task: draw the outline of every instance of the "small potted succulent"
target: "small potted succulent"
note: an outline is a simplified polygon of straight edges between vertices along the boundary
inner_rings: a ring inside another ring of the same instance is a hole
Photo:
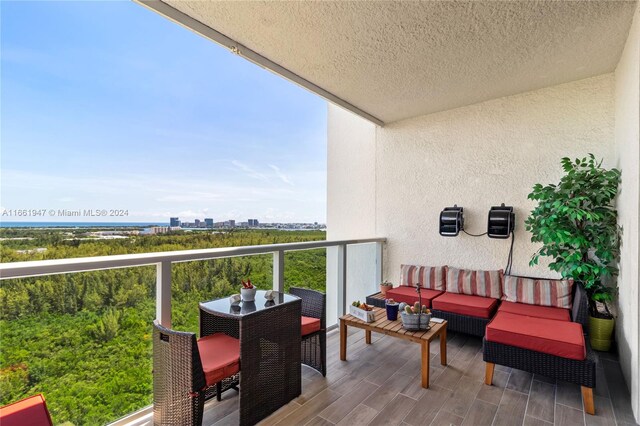
[[[393,284],[390,282],[386,280],[381,283],[380,284],[380,291],[382,295],[382,296],[386,296],[386,292],[392,289],[393,288]]]
[[[401,316],[404,329],[413,331],[422,330],[427,330],[429,327],[429,323],[431,319],[431,311],[424,305],[420,306],[419,302],[415,302],[415,305],[406,305],[401,313]]]
[[[247,281],[242,280],[241,296],[243,302],[254,302],[257,289],[251,282],[249,278]]]
[[[385,299],[385,303],[387,318],[390,321],[396,321],[398,316],[399,307],[399,303],[395,301],[396,300],[389,298],[391,299]]]

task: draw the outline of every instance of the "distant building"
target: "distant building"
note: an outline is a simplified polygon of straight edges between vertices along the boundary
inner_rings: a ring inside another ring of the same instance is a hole
[[[154,235],[169,232],[170,228],[171,227],[161,226],[154,226],[156,227],[145,228],[141,233],[141,234],[146,235]]]
[[[214,226],[214,222],[212,218],[205,218],[204,220],[206,228],[213,228]]]
[[[256,219],[249,219],[248,222],[249,227],[257,227],[259,224],[258,220]]]
[[[201,221],[199,219],[195,219],[194,226],[196,227],[200,227]]]
[[[235,225],[235,220],[228,220],[224,222],[224,227],[233,228],[237,225]]]
[[[181,223],[178,217],[173,217],[171,218],[170,219],[170,227],[180,227],[181,225]]]

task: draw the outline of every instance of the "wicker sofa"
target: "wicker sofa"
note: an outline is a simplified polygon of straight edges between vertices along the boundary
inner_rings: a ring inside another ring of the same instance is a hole
[[[423,303],[430,307],[434,316],[448,320],[447,329],[483,337],[483,358],[486,363],[485,383],[491,386],[495,363],[581,385],[585,410],[589,414],[595,414],[593,391],[595,386],[596,358],[585,337],[588,314],[588,300],[584,289],[579,283],[563,280],[552,280],[526,277],[506,276],[500,271],[472,271],[446,267],[430,267],[414,265],[401,265],[400,287],[388,290],[386,297],[413,304],[419,298],[415,287],[418,282],[422,288]],[[384,299],[370,296],[366,300],[377,306],[384,307]]]
[[[502,271],[480,271],[466,270],[445,266],[431,267],[416,265],[401,265],[400,286],[387,291],[387,298],[392,298],[399,302],[404,302],[412,304],[419,300],[415,287],[420,282],[422,303],[432,310],[434,316],[448,320],[448,330],[475,335],[480,337],[484,336],[485,329],[498,308],[501,290]],[[374,306],[384,307],[384,300],[373,302]]]
[[[596,356],[585,337],[588,318],[588,301],[584,288],[579,284],[574,284],[572,290],[572,303],[570,313],[563,309],[508,302],[503,302],[491,322],[488,324],[483,342],[483,359],[486,363],[485,383],[491,386],[495,363],[502,365],[564,381],[581,385],[585,413],[595,414],[593,393],[596,383]]]

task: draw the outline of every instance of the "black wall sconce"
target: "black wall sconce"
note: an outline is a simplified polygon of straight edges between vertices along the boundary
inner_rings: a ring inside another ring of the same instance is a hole
[[[503,202],[500,206],[495,206],[491,207],[488,216],[487,235],[491,238],[507,239],[514,230],[515,222],[515,214],[512,206],[506,206]]]
[[[464,221],[463,214],[463,208],[456,205],[452,207],[447,207],[440,213],[439,228],[439,232],[441,236],[456,237],[463,228]]]

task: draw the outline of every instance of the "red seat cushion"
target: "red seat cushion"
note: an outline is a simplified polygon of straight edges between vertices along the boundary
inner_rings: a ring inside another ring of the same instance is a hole
[[[197,343],[204,372],[207,386],[210,386],[225,378],[232,376],[240,371],[240,347],[239,340],[222,333],[216,333],[199,339]]]
[[[581,325],[577,323],[525,316],[502,311],[497,313],[491,322],[486,327],[486,336],[487,341],[518,347],[570,359],[584,360],[586,356],[585,342]]]
[[[321,328],[321,323],[320,319],[311,317],[301,316],[301,332],[302,336],[310,334],[319,331]]]
[[[401,286],[388,290],[385,297],[394,299],[397,302],[404,302],[409,304],[413,304],[419,300],[415,287]],[[431,308],[432,300],[443,293],[443,291],[427,289],[421,288],[422,304],[428,306],[426,307]]]
[[[469,316],[483,318],[490,318],[493,314],[498,304],[498,299],[485,297],[446,292],[433,300],[432,305],[434,309]]]
[[[539,318],[542,318],[561,321],[571,321],[568,309],[544,306],[533,305],[521,303],[502,301],[498,310],[498,312],[505,312]]]
[[[34,396],[18,401],[0,408],[0,424],[3,426],[50,426],[53,424],[51,419],[43,396],[39,394]]]

